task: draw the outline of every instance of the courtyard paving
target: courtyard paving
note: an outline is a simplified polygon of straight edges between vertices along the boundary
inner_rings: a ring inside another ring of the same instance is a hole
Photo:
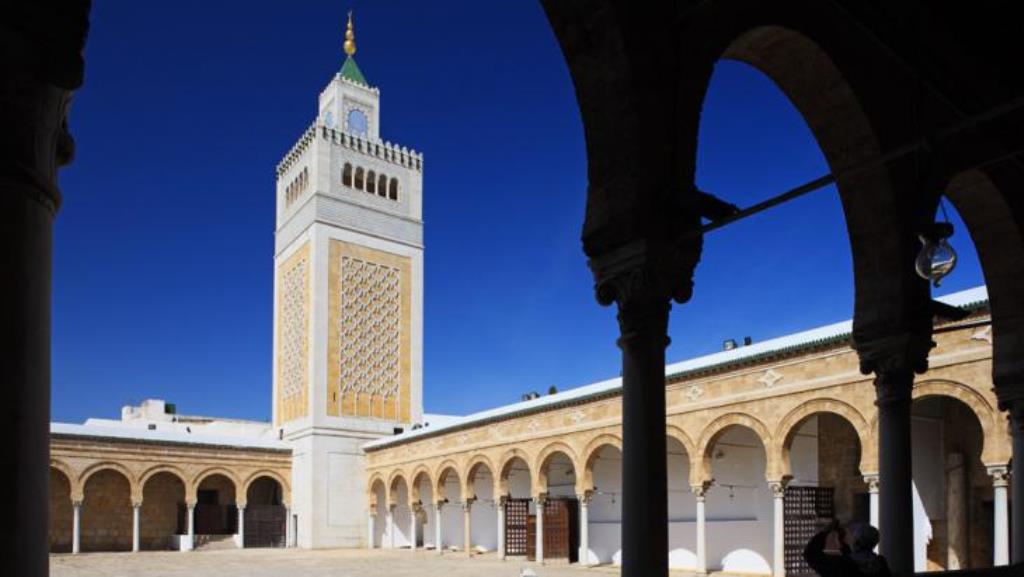
[[[499,561],[494,554],[479,556],[469,559],[456,553],[439,556],[428,551],[388,550],[298,550],[249,549],[233,550],[198,551],[192,553],[170,552],[57,554],[50,556],[51,577],[102,577],[129,576],[152,577],[328,577],[420,577],[429,576],[452,577],[519,577],[522,570],[527,568],[535,572],[538,577],[585,577],[589,575],[604,577],[620,574],[617,567],[580,568],[575,566],[557,565],[538,566],[526,561]]]

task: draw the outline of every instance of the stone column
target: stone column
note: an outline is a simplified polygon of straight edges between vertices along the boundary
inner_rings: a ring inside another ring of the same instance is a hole
[[[72,546],[72,553],[76,554],[80,552],[81,520],[81,509],[82,501],[72,501],[73,509],[73,523]]]
[[[860,356],[860,369],[865,375],[874,371],[878,414],[879,448],[879,476],[886,481],[880,488],[879,530],[881,534],[880,551],[886,558],[894,577],[911,576],[914,572],[914,529],[912,473],[911,408],[914,374],[927,370],[927,352],[933,345],[929,337],[906,333],[878,339],[870,342],[854,342]]]
[[[187,533],[181,550],[186,551],[191,551],[194,547],[194,511],[196,503],[194,502],[186,502],[187,510]]]
[[[535,561],[538,563],[543,563],[544,527],[544,511],[547,498],[546,494],[542,493],[535,497],[536,510],[535,519]]]
[[[6,472],[5,511],[10,522],[0,543],[4,574],[38,577],[49,575],[48,500],[49,464],[52,225],[62,199],[57,182],[58,168],[70,162],[75,147],[66,124],[72,93],[83,81],[82,53],[88,27],[89,1],[78,0],[65,2],[5,2],[0,23],[0,187],[0,265],[4,275],[4,297],[0,302],[0,364],[4,371],[4,401],[0,406],[0,435],[4,440],[1,459]]]
[[[994,517],[994,533],[993,548],[994,554],[993,565],[1000,566],[1009,564],[1010,557],[1009,522],[1009,514],[1007,498],[1008,488],[1010,481],[1008,467],[989,467],[988,471],[993,479]]]
[[[294,532],[293,521],[290,507],[286,507],[286,524],[285,547],[293,547],[293,538]]]
[[[442,512],[444,504],[444,501],[437,501],[435,504],[435,515],[436,519],[435,528],[435,548],[438,555],[443,554],[442,529]]]
[[[784,479],[780,481],[768,481],[773,500],[773,577],[785,577],[785,538],[784,499],[789,479]]]
[[[410,513],[411,517],[410,522],[410,551],[415,551],[417,546],[417,518],[421,507],[418,503],[410,505]]]
[[[668,575],[668,498],[666,448],[665,350],[670,341],[667,335],[670,301],[685,302],[692,294],[692,272],[700,251],[699,245],[689,246],[683,242],[662,245],[648,239],[638,239],[598,257],[592,257],[589,263],[597,283],[597,300],[603,304],[617,303],[620,337],[617,342],[622,352],[622,425],[623,429],[622,470],[622,577],[664,577]],[[657,224],[653,220],[637,224],[647,230],[657,230]],[[667,205],[661,213],[648,215],[652,220],[673,209]]]
[[[869,524],[877,528],[879,525],[879,499],[880,479],[878,474],[872,475],[864,475],[864,482],[868,485],[869,503]]]
[[[968,555],[967,482],[964,454],[957,452],[946,455],[946,516],[947,538],[947,570],[967,569],[968,564]]]
[[[505,532],[506,526],[505,509],[507,501],[507,496],[502,496],[498,499],[497,506],[497,544],[498,558],[505,561],[506,555]]]
[[[705,500],[706,493],[712,482],[706,481],[698,485],[690,486],[696,498],[696,564],[695,573],[699,575],[707,575],[706,532],[706,523]]]
[[[395,536],[394,515],[395,505],[388,505],[386,515],[386,530],[388,541],[388,549],[395,549]]]
[[[592,491],[587,491],[578,496],[579,508],[579,522],[580,548],[578,556],[580,565],[585,567],[590,565],[589,536],[589,503],[592,497]]]
[[[472,506],[475,500],[472,498],[468,498],[463,501],[462,507],[463,511],[464,539],[464,548],[467,556],[472,556],[471,521],[471,514]]]
[[[245,512],[246,504],[239,504],[237,507],[237,548],[245,548]]]
[[[141,502],[132,502],[133,515],[132,536],[132,552],[139,552],[140,548],[140,518]]]

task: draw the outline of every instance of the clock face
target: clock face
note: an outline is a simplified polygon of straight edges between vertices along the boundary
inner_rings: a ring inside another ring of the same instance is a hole
[[[335,124],[335,120],[332,112],[328,111],[325,116],[325,125],[330,128],[334,128]]]
[[[358,109],[351,109],[348,114],[347,123],[348,132],[361,136],[366,136],[368,129],[368,121],[364,112]]]

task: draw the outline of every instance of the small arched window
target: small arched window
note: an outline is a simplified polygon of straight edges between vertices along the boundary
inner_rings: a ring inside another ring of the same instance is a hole
[[[367,192],[372,193],[376,193],[376,177],[375,172],[371,170],[367,175],[367,184],[366,188]]]
[[[355,171],[355,188],[359,190],[364,190],[364,172],[362,168],[358,167]]]
[[[352,165],[348,163],[345,163],[343,168],[342,175],[342,183],[344,186],[351,187],[353,182]]]
[[[386,196],[387,188],[387,178],[385,175],[381,174],[378,181],[378,194],[383,197]]]
[[[392,200],[398,200],[398,187],[399,187],[397,178],[391,178],[389,185],[389,198]]]

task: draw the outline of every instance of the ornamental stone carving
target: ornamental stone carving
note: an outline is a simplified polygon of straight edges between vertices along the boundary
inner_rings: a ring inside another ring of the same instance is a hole
[[[286,422],[306,415],[306,399],[308,395],[308,367],[309,291],[309,254],[308,245],[304,245],[280,267],[280,281],[278,324],[278,422]]]

